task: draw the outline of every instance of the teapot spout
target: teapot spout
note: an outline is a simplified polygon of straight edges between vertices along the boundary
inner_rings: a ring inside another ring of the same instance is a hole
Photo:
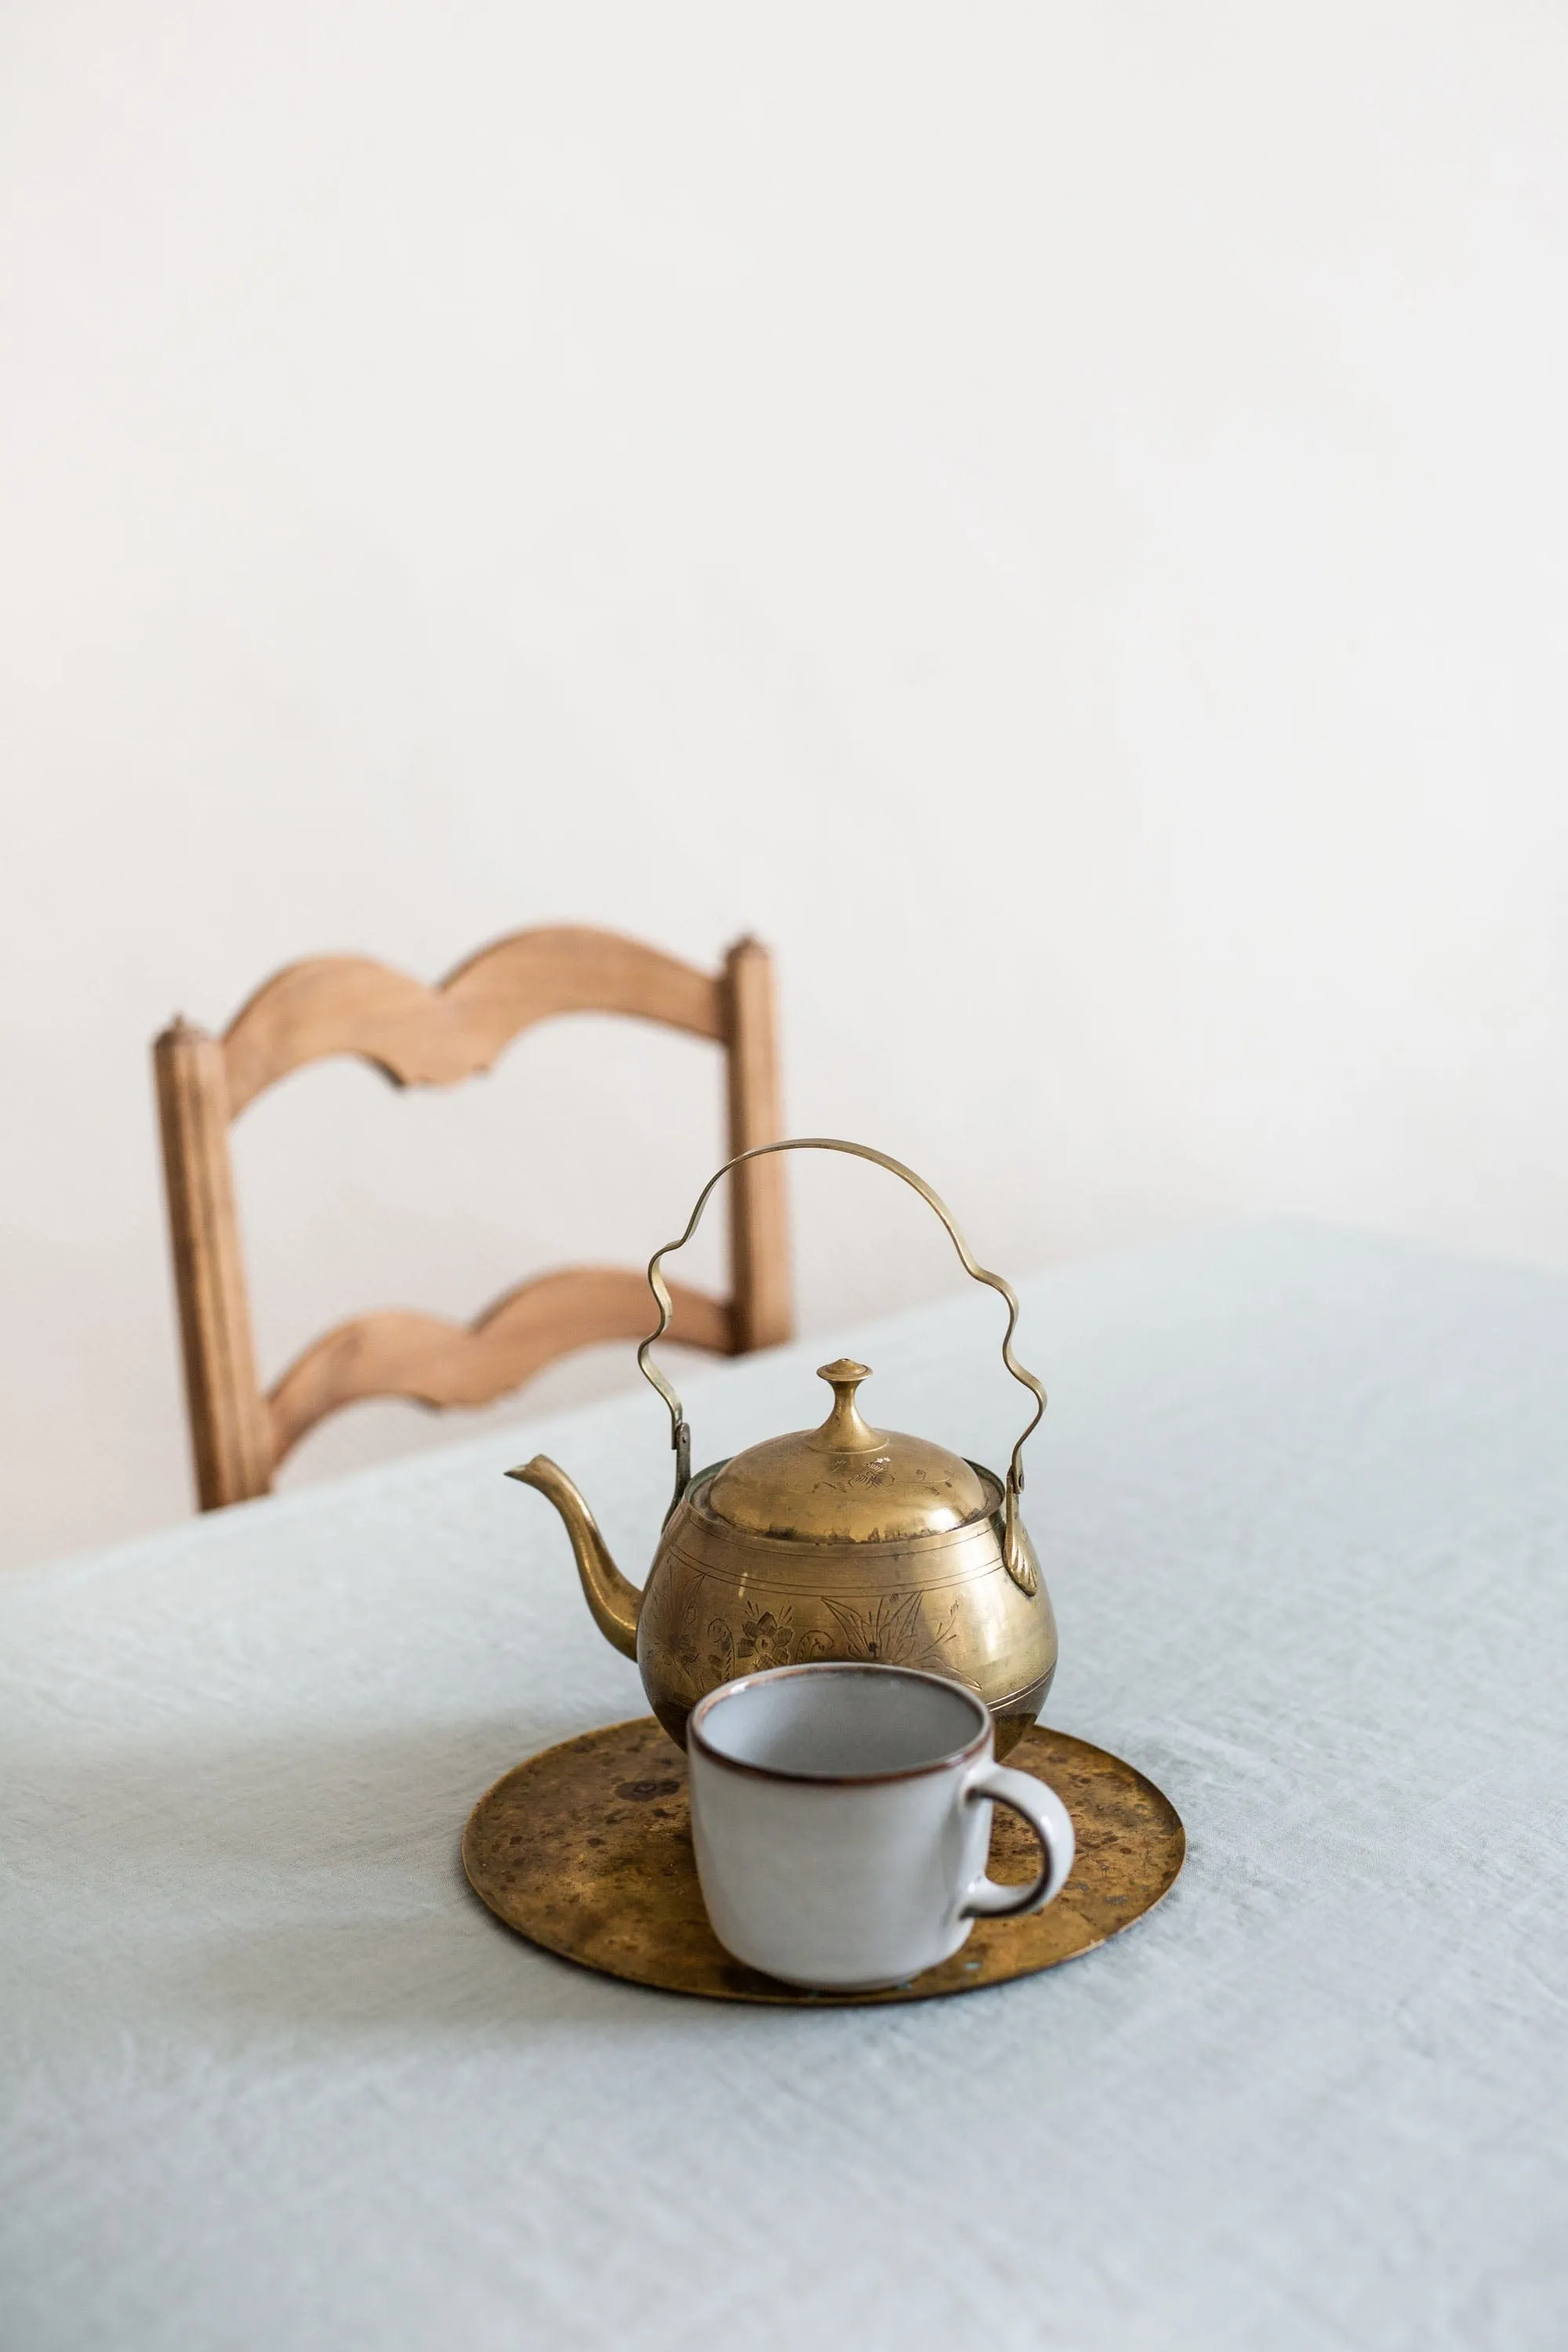
[[[592,1512],[572,1479],[551,1459],[541,1454],[505,1474],[541,1491],[554,1507],[565,1524],[590,1611],[599,1630],[616,1648],[635,1661],[637,1654],[637,1628],[644,1594],[620,1573],[610,1554]]]

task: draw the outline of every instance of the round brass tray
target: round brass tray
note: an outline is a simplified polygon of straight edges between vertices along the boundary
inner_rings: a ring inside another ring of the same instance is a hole
[[[1007,1760],[1049,1782],[1068,1808],[1079,1841],[1073,1876],[1047,1910],[1021,1919],[978,1921],[967,1943],[945,1963],[890,1990],[849,1995],[804,1992],[732,1960],[714,1937],[702,1905],[690,1839],[685,1758],[651,1717],[603,1727],[536,1755],[510,1771],[476,1804],[462,1838],[463,1867],[475,1892],[503,1922],[545,1949],[611,1976],[663,1990],[730,2000],[816,2006],[910,2000],[973,1990],[1049,1968],[1099,1946],[1153,1906],[1173,1884],[1184,1859],[1184,1830],[1170,1801],[1136,1769],[1090,1744],[1040,1726],[1030,1731]],[[1037,1869],[1037,1849],[1023,1824],[997,1807],[988,1870],[1001,1883],[1025,1884]]]

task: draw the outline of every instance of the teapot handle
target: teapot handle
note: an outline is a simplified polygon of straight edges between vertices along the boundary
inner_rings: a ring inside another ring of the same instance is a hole
[[[1014,1446],[1005,1482],[1004,1558],[1009,1576],[1028,1594],[1037,1589],[1037,1578],[1020,1538],[1019,1500],[1024,1482],[1021,1450],[1044,1414],[1047,1400],[1041,1381],[1019,1363],[1011,1346],[1020,1307],[1016,1295],[1005,1278],[978,1265],[947,1205],[920,1176],[900,1161],[872,1148],[835,1138],[789,1139],[754,1147],[732,1157],[704,1184],[682,1235],[657,1250],[648,1266],[648,1281],[660,1313],[657,1328],[637,1348],[638,1369],[662,1398],[669,1412],[677,1465],[673,1510],[690,1477],[690,1433],[679,1396],[651,1358],[650,1351],[668,1328],[673,1310],[671,1297],[661,1271],[663,1257],[684,1246],[694,1234],[709,1198],[723,1177],[741,1163],[776,1152],[812,1149],[842,1152],[874,1162],[901,1179],[921,1196],[945,1226],[967,1274],[1002,1295],[1009,1310],[1001,1350],[1005,1368],[1037,1400],[1035,1412]]]

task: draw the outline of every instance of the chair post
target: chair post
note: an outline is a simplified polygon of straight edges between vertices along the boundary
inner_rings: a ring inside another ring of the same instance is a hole
[[[204,1511],[270,1491],[273,1454],[267,1408],[258,1388],[236,1213],[227,1137],[228,1109],[222,1044],[179,1019],[155,1041],[153,1049],[174,1276],[181,1324],[187,1397],[199,1506]]]
[[[743,1165],[732,1173],[730,1221],[732,1307],[732,1350],[738,1354],[780,1343],[792,1337],[793,1320],[783,1154]],[[783,1137],[773,957],[758,940],[746,937],[729,949],[724,966],[727,1014],[729,1150],[731,1155]]]

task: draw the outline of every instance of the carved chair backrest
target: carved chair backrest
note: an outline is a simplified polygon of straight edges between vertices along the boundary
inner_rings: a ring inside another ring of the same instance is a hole
[[[209,1509],[269,1491],[275,1469],[302,1435],[329,1414],[363,1397],[397,1395],[434,1407],[484,1404],[513,1390],[558,1356],[597,1340],[645,1338],[655,1316],[645,1275],[630,1269],[575,1265],[542,1276],[510,1291],[469,1327],[409,1312],[375,1312],[336,1327],[305,1349],[265,1394],[258,1381],[227,1138],[228,1123],[265,1089],[300,1066],[339,1053],[367,1059],[397,1086],[449,1084],[487,1069],[518,1033],[550,1015],[590,1011],[635,1016],[712,1039],[725,1051],[730,1154],[781,1135],[773,961],[754,939],[737,941],[714,974],[628,938],[584,927],[521,930],[479,951],[433,989],[391,967],[356,957],[318,957],[282,969],[253,994],[221,1038],[178,1020],[155,1041],[153,1055],[195,1476],[200,1507]],[[792,1318],[781,1157],[749,1162],[731,1177],[730,1297],[675,1285],[671,1337],[718,1352],[740,1354],[788,1338]]]

